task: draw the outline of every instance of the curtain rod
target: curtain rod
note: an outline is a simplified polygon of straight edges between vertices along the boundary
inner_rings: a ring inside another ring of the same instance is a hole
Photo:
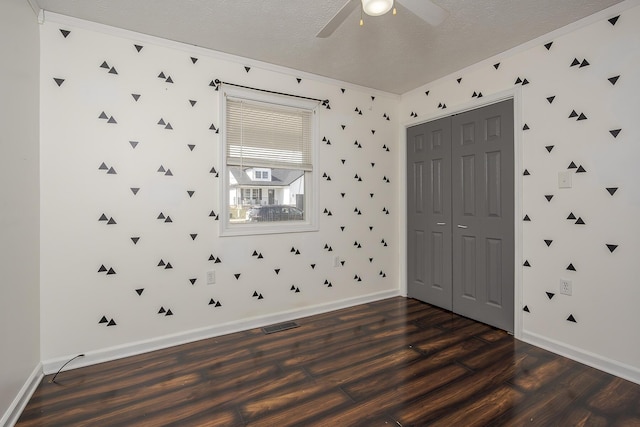
[[[316,101],[318,102],[327,109],[330,109],[329,100],[327,99],[324,100],[320,99],[291,94],[252,87],[237,84],[221,81],[215,78],[214,83],[216,87],[216,91],[218,90],[220,85],[223,84],[231,86],[263,92],[268,93],[297,98]]]

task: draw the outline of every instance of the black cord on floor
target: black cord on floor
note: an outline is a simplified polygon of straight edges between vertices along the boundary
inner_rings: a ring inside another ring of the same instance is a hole
[[[58,375],[66,365],[67,365],[72,361],[79,357],[83,357],[86,355],[84,354],[78,354],[78,355],[74,357],[61,366],[59,370],[57,371],[53,377],[49,382],[51,383],[55,383],[55,380]]]

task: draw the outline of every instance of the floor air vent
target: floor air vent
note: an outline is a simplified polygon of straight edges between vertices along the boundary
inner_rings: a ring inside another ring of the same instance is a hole
[[[278,324],[267,326],[262,328],[264,334],[270,334],[282,331],[299,327],[299,326],[296,322],[290,321],[291,322],[286,322]]]

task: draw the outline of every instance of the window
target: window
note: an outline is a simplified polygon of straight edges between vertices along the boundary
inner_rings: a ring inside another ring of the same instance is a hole
[[[252,172],[253,180],[258,181],[270,181],[271,179],[271,171],[268,169],[252,169],[248,171],[250,172],[250,176]]]
[[[223,202],[221,235],[260,234],[317,230],[316,195],[317,178],[314,169],[316,154],[316,102],[231,87],[223,87],[222,100],[223,123],[222,128],[223,141],[221,154],[223,161],[222,186]]]

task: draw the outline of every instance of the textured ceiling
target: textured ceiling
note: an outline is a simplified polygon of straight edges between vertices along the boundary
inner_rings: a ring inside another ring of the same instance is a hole
[[[344,4],[346,0],[70,0],[34,0],[45,10],[155,36],[292,68],[396,94],[400,94],[542,35],[620,2],[615,0],[432,0],[451,13],[439,27],[431,27],[399,5],[397,15],[388,14],[380,17],[365,17],[365,27],[359,27],[360,11],[356,9],[328,39],[314,37]]]

